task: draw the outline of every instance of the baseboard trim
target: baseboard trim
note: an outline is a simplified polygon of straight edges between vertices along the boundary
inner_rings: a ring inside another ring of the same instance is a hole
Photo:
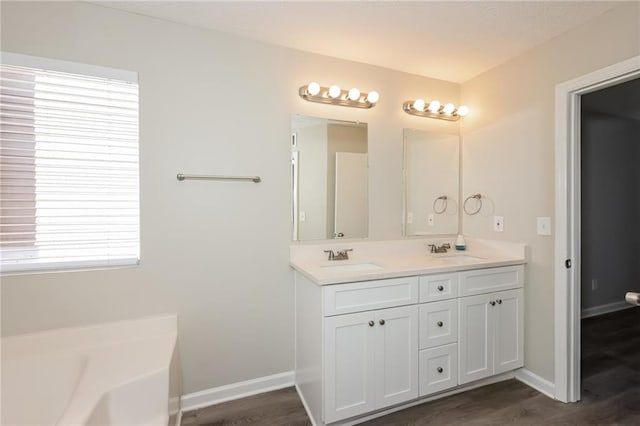
[[[625,301],[620,301],[612,303],[593,307],[583,309],[581,312],[581,318],[587,318],[601,315],[622,310],[635,307],[631,305]]]
[[[533,388],[551,398],[555,400],[555,384],[545,379],[525,368],[521,368],[515,372],[515,378],[525,384]]]
[[[306,400],[297,383],[296,382],[295,387],[295,388],[310,421],[312,426],[317,426],[317,424],[308,405]]]
[[[289,387],[294,385],[294,371],[286,372],[222,386],[184,395],[181,398],[181,403],[182,411],[185,412],[237,399],[262,393]]]

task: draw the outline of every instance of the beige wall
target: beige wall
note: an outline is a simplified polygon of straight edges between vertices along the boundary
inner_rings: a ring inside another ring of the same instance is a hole
[[[461,102],[470,106],[472,111],[461,127],[463,143],[463,197],[479,192],[486,197],[485,207],[480,215],[463,217],[464,233],[473,236],[522,242],[529,246],[529,262],[526,269],[525,304],[525,365],[533,372],[549,380],[554,381],[554,360],[553,237],[544,237],[536,235],[536,217],[554,215],[554,92],[556,84],[640,54],[640,3],[630,2],[607,13],[578,28],[534,49],[463,84],[461,94]],[[492,232],[492,216],[495,214],[504,216],[504,233]]]
[[[327,166],[326,205],[326,215],[327,219],[326,232],[326,238],[333,238],[335,231],[335,222],[336,214],[335,209],[336,187],[335,183],[336,179],[336,152],[367,153],[367,127],[362,125],[349,125],[330,123],[327,126],[327,151],[326,162]],[[367,216],[362,218],[363,223],[362,227],[366,229]]]
[[[290,114],[367,122],[369,137],[370,187],[370,237],[380,239],[401,236],[402,202],[402,129],[406,127],[457,134],[458,124],[409,116],[401,110],[402,101],[419,97],[432,97],[458,103],[459,85],[273,46],[214,32],[121,12],[82,2],[56,3],[2,2],[1,49],[13,52],[139,71],[140,91],[140,115],[142,263],[139,267],[101,271],[16,276],[2,279],[2,331],[4,335],[170,312],[180,314],[180,346],[186,393],[293,369],[293,280],[287,263],[290,237]],[[298,98],[298,87],[311,81],[380,91],[381,102],[370,111],[310,103]],[[177,182],[176,172],[261,175],[261,184],[221,182]]]
[[[298,232],[297,239],[301,241],[309,240],[326,239],[327,231],[327,210],[326,206],[327,192],[327,164],[326,159],[327,145],[327,123],[323,121],[317,124],[301,126],[293,129],[296,133],[298,158],[298,213],[299,217],[304,213],[305,221],[298,221]]]

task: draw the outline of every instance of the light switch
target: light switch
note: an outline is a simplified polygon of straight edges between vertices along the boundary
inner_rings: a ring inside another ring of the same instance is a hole
[[[503,232],[504,230],[504,217],[500,216],[494,216],[494,224],[493,228],[495,232]]]
[[[547,236],[551,235],[551,218],[549,217],[538,217],[537,220],[537,234],[540,235]]]
[[[435,219],[434,214],[428,214],[427,221],[428,226],[435,226]]]
[[[408,212],[407,215],[407,222],[408,224],[412,224],[413,222],[413,214],[412,212]]]

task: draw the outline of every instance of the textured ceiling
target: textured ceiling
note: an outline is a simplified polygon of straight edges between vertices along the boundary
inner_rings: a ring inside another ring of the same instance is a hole
[[[335,2],[283,1],[233,2],[202,1],[92,1],[101,5],[184,24],[217,30],[301,50],[455,82],[463,82],[595,17],[620,4],[612,1],[541,1],[411,1],[407,2],[369,1]]]

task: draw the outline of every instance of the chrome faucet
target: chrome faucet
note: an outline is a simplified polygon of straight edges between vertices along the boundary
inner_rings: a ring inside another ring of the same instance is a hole
[[[438,246],[435,244],[429,244],[430,249],[430,253],[447,253],[447,250],[451,248],[450,244],[449,243],[445,243],[440,246]]]
[[[342,250],[338,250],[335,254],[333,250],[324,250],[325,253],[328,253],[328,259],[329,261],[340,260],[347,260],[349,259],[348,254],[348,252],[353,251],[353,249],[346,249]]]

